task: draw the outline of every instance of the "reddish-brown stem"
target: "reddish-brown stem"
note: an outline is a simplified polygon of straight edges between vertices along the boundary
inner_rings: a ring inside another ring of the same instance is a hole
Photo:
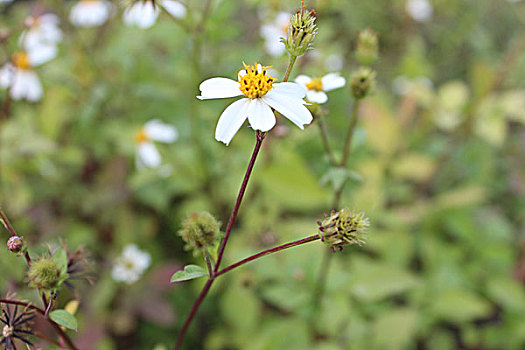
[[[320,237],[317,233],[308,237],[295,241],[271,248],[260,252],[248,257],[221,270],[215,274],[215,278],[230,271],[249,262],[267,255],[286,249],[290,248],[307,243],[315,241],[320,239]]]
[[[0,217],[5,227],[13,237],[17,235],[14,229],[5,215],[1,209],[0,210]]]
[[[257,130],[256,135],[256,143],[247,169],[235,204],[229,219],[224,238],[220,246],[216,263],[213,270],[212,276],[210,277],[200,293],[191,310],[178,337],[175,349],[179,349],[181,346],[187,331],[197,311],[208,292],[216,277],[225,249],[227,243],[240,206],[258,154],[259,152],[266,134]]]
[[[213,273],[216,274],[219,269],[230,234],[243,198],[250,177],[258,154],[262,145],[262,143],[265,137],[266,133],[258,131],[256,133],[256,142],[251,158],[242,183],[236,202],[233,209],[226,229],[224,238],[221,244],[216,262]]]

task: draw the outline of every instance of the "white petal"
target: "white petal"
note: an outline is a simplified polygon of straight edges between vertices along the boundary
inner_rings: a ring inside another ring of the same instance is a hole
[[[313,118],[310,112],[304,105],[302,99],[292,99],[285,95],[281,95],[277,94],[271,89],[267,94],[262,97],[263,102],[265,102],[291,121],[295,124],[300,128],[303,129],[305,124],[309,124],[313,119]]]
[[[186,10],[185,6],[180,3],[176,1],[170,0],[163,0],[161,4],[167,12],[171,15],[176,18],[182,18],[186,16]]]
[[[406,8],[408,13],[414,20],[421,22],[425,22],[431,19],[433,12],[433,8],[431,4],[428,0],[408,0],[406,4]]]
[[[10,90],[11,97],[16,100],[21,99],[26,99],[32,102],[38,101],[42,97],[43,93],[42,86],[38,77],[35,72],[17,69],[15,72],[14,77]]]
[[[304,86],[305,86],[311,82],[312,80],[312,78],[305,75],[300,75],[296,77],[295,82]]]
[[[80,1],[75,4],[71,9],[69,17],[70,22],[75,26],[88,27],[100,26],[109,18],[111,10],[111,3],[105,0],[101,0],[99,1]]]
[[[150,142],[141,142],[137,148],[137,156],[142,164],[147,167],[154,168],[161,166],[161,158],[160,154],[154,144]]]
[[[196,97],[202,100],[206,99],[223,98],[227,98],[242,95],[239,82],[228,78],[217,77],[215,78],[211,78],[204,81],[200,84],[199,88],[201,92],[201,95]]]
[[[330,91],[345,86],[346,82],[345,78],[341,77],[339,73],[330,73],[322,77],[322,89],[325,91]]]
[[[244,98],[233,103],[226,108],[221,115],[218,122],[216,129],[215,136],[216,140],[224,143],[228,145],[233,137],[237,132],[247,118],[247,110],[249,105],[250,99]]]
[[[301,99],[305,97],[306,93],[306,89],[300,84],[299,84],[292,82],[282,82],[284,83],[279,83],[273,84],[273,89],[274,93],[276,93],[280,95],[285,95],[295,99]]]
[[[29,50],[27,51],[28,57],[29,62],[31,66],[38,66],[51,60],[57,56],[58,51],[57,47],[53,44],[42,44],[40,45],[34,46]]]
[[[268,105],[263,102],[259,99],[254,99],[250,101],[247,113],[248,113],[248,119],[251,126],[253,130],[259,130],[264,132],[268,131],[274,127],[276,123],[276,119],[274,113]]]
[[[124,13],[124,22],[128,25],[133,25],[137,26],[142,29],[146,29],[150,27],[155,23],[157,18],[159,14],[159,9],[155,7],[153,3],[148,1],[143,3],[139,2],[135,3],[132,7],[127,9]]]
[[[178,135],[176,128],[171,125],[162,123],[159,119],[155,119],[148,122],[144,125],[144,130],[148,138],[155,141],[168,143],[172,143],[177,139]]]
[[[307,100],[314,103],[322,104],[327,102],[328,98],[325,92],[322,91],[308,90],[306,96]]]
[[[0,69],[0,87],[6,89],[4,88],[10,87],[12,83],[14,78],[15,68],[11,63],[7,63],[1,68]]]

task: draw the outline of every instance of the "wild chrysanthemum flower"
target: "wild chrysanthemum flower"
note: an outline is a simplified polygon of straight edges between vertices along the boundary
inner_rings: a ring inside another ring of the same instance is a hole
[[[274,83],[275,79],[267,73],[267,68],[257,63],[252,66],[244,64],[244,68],[238,72],[238,81],[221,77],[211,78],[201,83],[199,87],[201,95],[196,97],[202,100],[207,99],[236,97],[242,95],[246,97],[234,102],[224,110],[219,119],[215,134],[216,139],[228,145],[233,137],[247,118],[253,130],[268,131],[276,125],[276,119],[272,107],[302,129],[313,120],[312,115],[304,105],[307,103],[303,100],[306,92],[304,88],[298,84],[290,82]]]
[[[0,68],[0,87],[5,89],[8,88],[11,96],[14,100],[25,99],[32,102],[40,100],[43,94],[43,89],[40,81],[36,73],[31,69],[35,64],[36,66],[34,57],[25,52],[21,51],[14,54],[11,61]],[[38,64],[38,59],[36,61]]]
[[[20,313],[19,310],[20,306],[17,305],[13,306],[6,305],[2,307],[2,316],[0,316],[0,321],[3,325],[2,332],[0,339],[0,344],[5,344],[5,350],[17,350],[16,343],[25,343],[28,347],[33,346],[32,342],[28,340],[28,336],[33,335],[32,326],[33,320],[35,317],[35,313],[32,309],[24,308]]]
[[[124,15],[124,22],[128,25],[133,25],[143,29],[150,28],[155,23],[160,12],[160,7],[164,8],[170,15],[176,18],[182,18],[186,16],[186,7],[179,2],[172,0],[137,0],[130,7],[125,10]]]
[[[118,282],[124,282],[128,284],[131,284],[135,282],[141,277],[144,272],[150,265],[151,261],[151,257],[149,253],[142,251],[134,244],[128,244],[124,249],[122,255],[116,259],[116,260],[111,273],[113,279]]]
[[[159,152],[152,141],[167,143],[174,143],[178,137],[178,133],[175,127],[163,123],[157,118],[146,123],[135,135],[136,149],[136,164],[139,169],[146,167],[151,168],[158,168],[161,164],[161,157]]]
[[[93,27],[101,25],[107,21],[111,14],[112,6],[110,2],[106,0],[82,0],[74,4],[69,13],[69,20],[73,25],[81,27]]]
[[[266,50],[270,55],[275,57],[280,56],[286,51],[286,48],[281,41],[281,39],[286,37],[287,31],[290,21],[290,14],[286,12],[279,12],[273,22],[262,25],[260,29],[260,34],[264,41],[264,46]]]
[[[300,84],[306,88],[306,97],[308,101],[321,104],[326,102],[328,98],[325,92],[333,90],[345,86],[346,82],[345,78],[341,77],[338,73],[330,73],[322,77],[314,78],[309,77],[305,75],[299,75],[294,81]]]
[[[406,5],[406,9],[409,15],[415,20],[419,22],[426,22],[432,19],[433,12],[433,8],[431,3],[427,0],[407,0]]]

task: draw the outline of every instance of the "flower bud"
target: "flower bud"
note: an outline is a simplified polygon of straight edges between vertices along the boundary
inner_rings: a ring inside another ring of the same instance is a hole
[[[323,242],[331,247],[334,252],[336,248],[341,251],[344,245],[356,244],[360,245],[364,243],[364,236],[369,226],[369,220],[365,213],[361,211],[351,210],[347,208],[343,208],[338,212],[332,211],[329,216],[327,214],[323,221],[318,221],[321,240]]]
[[[315,11],[313,10],[309,11],[299,10],[296,14],[292,15],[287,31],[287,38],[281,40],[285,45],[288,52],[293,56],[297,57],[303,55],[307,50],[311,49],[313,41],[317,33],[317,27],[315,23]]]
[[[359,35],[355,54],[357,60],[360,64],[365,66],[369,66],[377,61],[378,57],[378,34],[369,28],[359,32]]]
[[[209,212],[204,211],[202,212],[190,214],[182,224],[182,228],[178,232],[178,233],[186,243],[185,250],[204,251],[211,247],[215,244],[220,232],[221,223],[214,218]]]
[[[370,91],[375,85],[376,72],[368,67],[360,67],[357,72],[354,73],[351,77],[351,88],[353,96],[357,99],[365,98]]]
[[[43,257],[39,259],[32,262],[29,269],[28,276],[29,281],[31,287],[40,289],[41,290],[54,290],[58,288],[60,283],[61,272],[62,272],[56,261],[49,257]]]
[[[14,253],[20,253],[24,251],[25,249],[25,245],[22,237],[17,236],[13,236],[9,238],[7,242],[7,246],[10,251]]]

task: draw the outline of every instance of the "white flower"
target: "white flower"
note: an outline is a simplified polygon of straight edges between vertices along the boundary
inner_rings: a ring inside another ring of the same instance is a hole
[[[90,27],[99,26],[106,22],[110,15],[111,14],[112,6],[110,2],[106,0],[80,0],[71,9],[69,15],[69,20],[73,25],[81,27]]]
[[[22,34],[21,38],[23,45],[25,51],[33,51],[33,49],[43,46],[55,47],[62,39],[62,32],[58,25],[59,25],[59,17],[51,13],[47,13],[36,17],[28,17],[25,22],[25,23],[28,28],[29,29]]]
[[[244,95],[248,98],[243,98],[229,105],[220,116],[215,133],[215,139],[228,145],[233,137],[247,118],[253,129],[265,132],[273,128],[277,121],[271,108],[276,110],[303,130],[305,124],[309,124],[313,119],[311,114],[304,104],[305,88],[293,82],[273,83],[275,79],[267,74],[267,68],[257,64],[251,66],[244,65],[245,69],[240,70],[238,74],[238,81],[221,77],[211,78],[201,83],[199,87],[201,95],[196,97],[202,100],[209,99],[234,97]]]
[[[260,29],[260,34],[263,38],[265,42],[264,46],[267,52],[271,55],[275,57],[280,56],[286,51],[285,45],[281,42],[281,38],[286,38],[287,34],[287,28],[289,24],[290,20],[290,14],[285,12],[279,12],[273,23],[266,24],[262,25]]]
[[[169,14],[176,18],[183,18],[186,14],[186,8],[179,2],[172,0],[162,0],[156,1],[148,0],[146,1],[136,1],[132,6],[125,10],[124,15],[124,22],[128,25],[134,25],[142,29],[146,29],[152,26],[155,23],[161,9],[157,6],[162,6]]]
[[[16,100],[23,99],[33,102],[40,100],[43,94],[43,89],[40,81],[36,73],[31,68],[39,63],[40,56],[32,56],[28,53],[24,52],[17,52],[12,56],[12,61],[4,65],[0,70],[0,87],[5,89],[8,88],[12,98]]]
[[[152,168],[158,168],[162,163],[160,154],[153,142],[154,141],[166,143],[174,143],[178,137],[178,133],[175,127],[161,122],[160,120],[155,119],[146,123],[137,133],[135,137],[136,145],[136,162],[137,168],[141,169],[145,167]]]
[[[111,275],[114,280],[118,282],[124,282],[128,284],[132,284],[138,280],[146,269],[150,266],[151,261],[151,257],[149,253],[142,251],[134,244],[128,244],[124,249],[121,256],[117,258],[113,267]]]
[[[431,4],[428,0],[407,0],[406,5],[406,9],[409,15],[415,20],[419,22],[425,22],[429,21],[432,17],[433,13],[433,8]]]
[[[333,90],[345,86],[346,82],[345,78],[341,77],[338,73],[330,73],[320,78],[312,78],[305,75],[299,75],[294,81],[300,84],[306,88],[306,97],[308,101],[321,104],[326,102],[328,98],[325,92]]]

